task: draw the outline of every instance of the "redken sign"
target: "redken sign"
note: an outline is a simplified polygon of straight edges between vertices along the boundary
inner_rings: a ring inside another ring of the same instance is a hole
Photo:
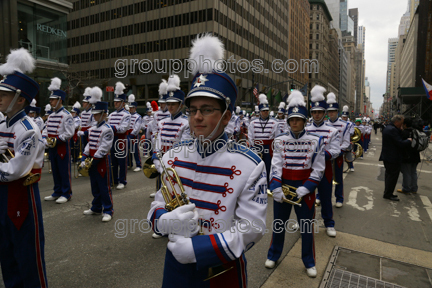
[[[54,35],[61,37],[62,37],[66,38],[67,36],[66,32],[60,29],[56,29],[52,27],[44,25],[38,24],[37,25],[37,30],[43,32]]]

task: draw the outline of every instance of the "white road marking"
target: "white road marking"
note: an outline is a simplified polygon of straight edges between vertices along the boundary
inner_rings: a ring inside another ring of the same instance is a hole
[[[373,208],[373,198],[374,200],[373,194],[373,190],[372,190],[367,187],[361,186],[357,186],[359,187],[353,187],[349,195],[349,199],[346,205],[350,205],[355,208],[361,211],[370,210]],[[368,204],[367,204],[362,207],[361,207],[356,203],[357,201],[358,192],[361,190],[365,190],[365,197],[368,201]]]
[[[400,212],[396,209],[397,205],[398,204],[394,202],[390,202],[391,206],[394,206],[392,207],[393,209],[393,214],[390,216],[395,217],[399,217],[401,213],[402,212]]]
[[[379,138],[377,137],[374,138],[377,140],[379,140]]]
[[[426,210],[429,215],[429,216],[431,219],[432,222],[432,204],[428,197],[423,195],[420,195],[421,200],[423,204],[424,205]]]
[[[411,206],[409,207],[405,207],[403,208],[408,210],[407,212],[410,219],[414,221],[418,221],[421,222],[422,220],[420,218],[419,213],[417,207],[417,206],[414,201],[411,200],[410,202]]]

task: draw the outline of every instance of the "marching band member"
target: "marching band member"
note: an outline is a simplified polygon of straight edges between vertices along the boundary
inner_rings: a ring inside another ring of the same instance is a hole
[[[81,120],[80,116],[81,110],[80,111],[81,105],[78,101],[73,106],[71,113],[72,116],[74,121],[74,134],[71,140],[71,147],[72,163],[76,163],[80,161],[79,157],[78,159],[79,153],[80,145],[77,133],[81,125]]]
[[[273,120],[274,118],[274,111],[270,111],[270,116]]]
[[[253,116],[251,115],[250,123],[251,121],[252,123],[252,121],[260,118],[259,115],[260,110],[259,112],[259,106],[255,106],[255,109],[253,113],[254,114]]]
[[[36,107],[36,103],[37,103],[35,99],[33,99],[30,105],[26,107],[26,110],[27,114],[34,122],[38,127],[41,132],[42,133],[44,126],[44,122],[40,116],[41,107]]]
[[[260,118],[252,121],[251,122],[248,129],[248,137],[250,145],[253,146],[258,153],[262,153],[262,158],[264,162],[266,167],[267,177],[267,184],[269,179],[271,163],[271,159],[273,154],[272,147],[273,140],[278,133],[278,123],[276,120],[269,117],[269,106],[266,95],[262,94],[259,97],[260,104],[259,105],[260,114]]]
[[[158,123],[158,127],[152,159],[155,166],[159,173],[162,173],[160,162],[156,156],[156,152],[166,153],[175,144],[187,140],[191,138],[191,134],[189,129],[189,125],[187,117],[183,115],[181,111],[183,107],[185,93],[180,89],[180,79],[178,75],[172,75],[168,80],[167,93],[168,97],[166,100],[166,104],[170,113],[170,117],[164,118]],[[156,189],[159,190],[161,183],[161,178],[157,177]],[[154,198],[154,192],[149,196]]]
[[[372,127],[370,124],[370,118],[368,117],[363,120],[363,124],[365,127],[364,145],[364,153],[367,154],[369,146],[371,135]]]
[[[334,166],[335,180],[338,184],[335,185],[335,192],[336,202],[335,206],[339,208],[343,206],[344,197],[343,186],[343,176],[344,154],[350,151],[350,124],[342,120],[339,120],[338,116],[339,106],[336,100],[335,94],[331,92],[327,96],[327,115],[329,116],[329,120],[325,122],[329,126],[336,128],[338,131],[338,137],[340,145],[341,152],[338,157],[334,161]]]
[[[278,109],[278,112],[276,120],[278,121],[278,134],[284,133],[287,132],[288,128],[288,125],[286,120],[285,117],[286,110],[285,109],[285,102],[280,102]]]
[[[186,102],[189,112],[189,124],[196,137],[180,144],[171,150],[174,154],[166,153],[162,160],[165,166],[175,168],[182,182],[191,204],[185,205],[170,212],[164,209],[165,203],[159,190],[147,216],[156,231],[171,233],[167,247],[162,287],[221,287],[225,286],[240,287],[247,287],[245,252],[262,238],[265,228],[265,222],[267,198],[266,189],[266,174],[263,161],[251,150],[228,139],[224,129],[229,122],[237,95],[237,88],[231,77],[222,72],[211,71],[213,65],[204,65],[196,68],[191,90],[186,97]],[[200,55],[213,62],[223,57],[223,44],[217,37],[206,35],[193,41],[191,59],[198,60]],[[204,235],[197,235],[199,229],[186,229],[182,232],[174,232],[168,219],[181,219],[196,224],[198,219]],[[241,231],[236,228],[241,221],[247,227],[252,228],[246,222],[260,223],[255,228]],[[214,271],[222,270],[225,272],[207,281],[210,267]],[[223,226],[218,224],[223,221],[228,224]],[[191,152],[186,155],[186,150]]]
[[[230,121],[226,127],[225,126],[225,131],[229,138],[233,140],[236,139],[236,136],[239,131],[240,127],[239,119],[237,115],[235,114],[238,114],[241,112],[241,108],[238,106],[237,105],[235,113],[233,111]]]
[[[44,130],[45,128],[45,123],[48,118],[48,117],[52,112],[52,108],[50,104],[47,104],[45,107],[45,114],[42,119],[43,119],[44,123]],[[43,131],[42,129],[41,131]]]
[[[56,200],[56,203],[61,204],[65,203],[70,200],[72,195],[71,182],[71,159],[70,140],[74,134],[74,121],[70,112],[66,110],[63,106],[66,97],[66,93],[60,89],[61,81],[59,78],[55,77],[48,88],[51,92],[50,100],[50,104],[53,108],[53,113],[49,115],[45,128],[42,134],[45,146],[49,148],[49,158],[51,162],[52,172],[54,183],[54,193],[50,196],[43,198],[47,201],[51,201]],[[48,142],[49,138],[56,142]]]
[[[282,185],[289,185],[297,188],[296,193],[299,198],[302,197],[301,206],[293,206],[301,227],[302,247],[302,261],[306,268],[308,277],[316,277],[317,273],[316,267],[315,256],[313,220],[315,216],[315,191],[324,174],[325,165],[324,146],[324,139],[316,134],[307,132],[305,128],[307,121],[307,111],[303,96],[300,91],[294,90],[288,106],[288,124],[290,128],[287,132],[279,135],[275,140],[275,150],[272,161],[270,189],[273,193],[274,203],[274,220],[280,219],[284,224],[289,220],[293,204],[284,203],[285,196],[282,190]],[[280,257],[283,249],[285,234],[285,230],[277,232],[278,228],[274,227],[272,237],[271,245],[268,252],[267,259],[265,263],[265,267],[270,269],[274,268],[277,261]],[[301,147],[305,149],[292,147]]]
[[[247,116],[245,118],[246,112],[245,110],[242,111],[240,111],[239,116],[239,123],[240,127],[239,132],[240,130],[239,140],[242,140],[247,139],[248,130],[249,124],[250,124],[248,119]]]
[[[81,167],[85,167],[85,159],[89,157],[93,158],[89,171],[93,199],[91,208],[83,212],[84,215],[94,215],[103,213],[102,221],[107,222],[111,220],[114,213],[111,186],[111,161],[109,153],[113,145],[114,133],[112,127],[105,122],[106,115],[108,111],[108,103],[100,101],[102,97],[102,90],[98,87],[93,87],[89,93],[91,94],[90,103],[95,105],[91,112],[97,124],[88,130],[88,137],[89,141],[84,150],[83,156],[81,160]]]
[[[354,126],[355,126],[349,119],[349,108],[346,104],[343,108],[343,111],[341,117],[343,121],[346,121],[350,128],[349,127],[349,132],[350,136],[354,135]],[[354,172],[354,168],[353,161],[347,163],[349,167],[351,172]],[[352,150],[355,148],[350,142],[350,149],[348,150]]]
[[[335,160],[339,156],[341,151],[338,137],[338,130],[328,125],[324,121],[325,113],[327,106],[324,95],[325,89],[324,87],[317,85],[311,89],[311,100],[312,104],[311,111],[313,122],[307,125],[306,130],[311,133],[314,133],[324,138],[325,169],[325,173],[318,186],[318,190],[316,202],[321,205],[321,213],[325,226],[327,229],[327,235],[331,237],[336,237],[336,232],[334,225],[335,223],[333,219],[332,204],[331,200],[332,196],[332,183],[333,177],[332,160]]]
[[[128,162],[129,162],[128,166],[133,167],[133,158],[135,158],[136,168],[132,171],[137,172],[142,170],[140,154],[139,147],[138,143],[139,141],[138,137],[141,129],[142,123],[142,119],[141,115],[136,112],[138,104],[135,100],[135,96],[132,94],[128,96],[129,107],[131,116],[130,124],[128,132],[128,140],[130,149],[130,153],[128,155]]]
[[[77,136],[82,138],[81,139],[82,148],[83,150],[86,146],[88,142],[88,129],[96,124],[93,117],[92,112],[92,106],[93,105],[89,104],[89,100],[91,97],[90,92],[92,88],[88,87],[85,90],[84,95],[83,93],[84,98],[82,101],[82,106],[83,110],[81,113],[81,127],[80,131],[77,132]]]
[[[38,93],[39,87],[38,83],[23,73],[31,73],[35,67],[35,60],[27,50],[22,49],[12,50],[6,59],[6,63],[0,66],[0,74],[3,78],[0,82],[0,111],[6,115],[6,119],[0,123],[0,153],[8,156],[8,150],[15,156],[6,163],[0,163],[0,252],[0,260],[5,287],[47,287],[47,281],[44,256],[44,231],[38,181],[24,187],[24,182],[29,172],[41,174],[44,152],[41,135],[37,126],[29,117],[25,115],[24,108],[29,105]]]
[[[365,128],[363,124],[362,126],[362,119],[360,118],[356,118],[355,123],[355,128],[358,128],[361,132],[361,138],[359,142],[358,142],[362,147],[364,152],[364,140]],[[362,155],[358,158],[363,159],[363,152]],[[355,150],[356,152],[356,149]]]
[[[125,106],[126,96],[123,91],[125,87],[123,83],[117,81],[114,93],[115,94],[114,103],[115,111],[108,116],[108,125],[110,125],[114,132],[114,138],[113,145],[111,148],[111,153],[113,168],[113,175],[114,185],[117,185],[116,189],[119,190],[123,189],[127,184],[127,157],[128,153],[127,140],[127,130],[129,129],[131,114],[125,110]]]

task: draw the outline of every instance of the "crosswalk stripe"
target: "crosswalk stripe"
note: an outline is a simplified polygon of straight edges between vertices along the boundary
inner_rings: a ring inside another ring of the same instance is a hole
[[[420,199],[421,197],[422,202],[425,206],[425,208],[431,219],[432,222],[432,204],[427,196],[421,195],[420,194]]]

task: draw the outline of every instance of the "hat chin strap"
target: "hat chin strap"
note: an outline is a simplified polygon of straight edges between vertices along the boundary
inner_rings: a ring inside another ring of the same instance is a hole
[[[16,103],[21,93],[21,90],[19,89],[17,89],[13,99],[12,100],[9,105],[5,112],[5,114],[7,114],[11,112],[13,108],[13,107]]]
[[[53,110],[54,112],[57,111],[58,106],[61,99],[61,98],[58,97],[57,99],[58,99],[57,103],[55,107],[53,107]]]

